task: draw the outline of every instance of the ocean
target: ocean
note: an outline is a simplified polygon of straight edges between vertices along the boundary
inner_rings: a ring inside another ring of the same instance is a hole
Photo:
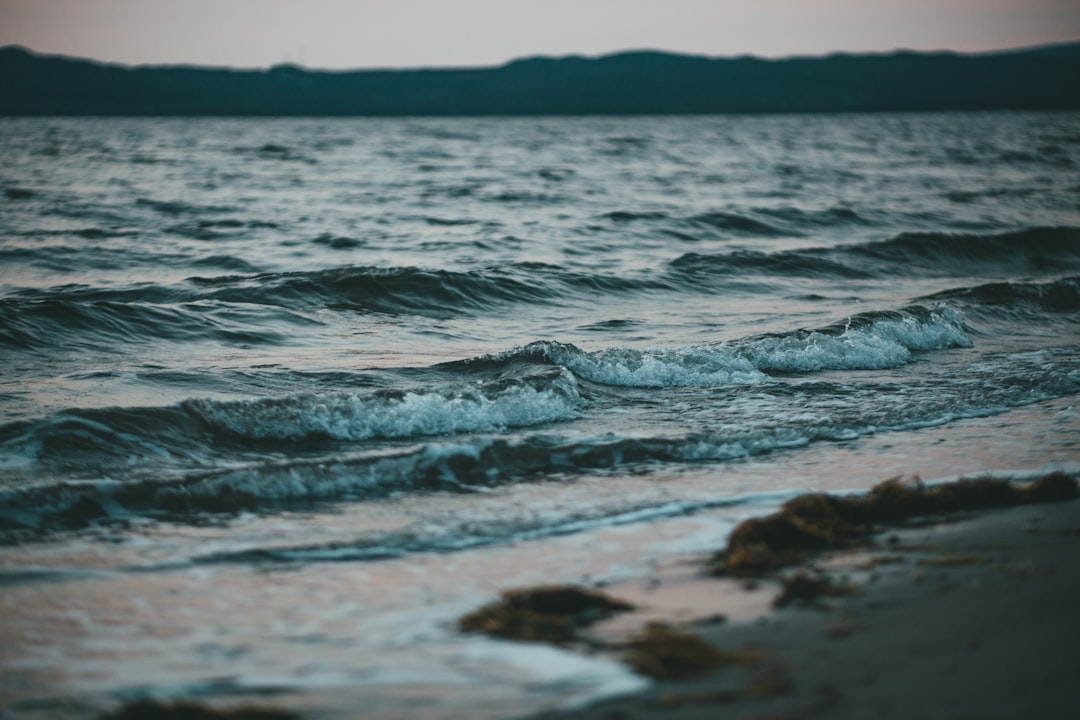
[[[538,583],[609,583],[647,576],[658,564],[721,548],[734,523],[808,490],[859,491],[896,474],[935,479],[988,472],[1019,479],[1052,469],[1080,470],[1080,112],[657,117],[361,119],[26,118],[0,120],[0,709],[9,718],[83,718],[139,697],[279,705],[319,718],[510,718],[639,688],[645,682],[611,660],[459,633],[455,619],[508,589]]]

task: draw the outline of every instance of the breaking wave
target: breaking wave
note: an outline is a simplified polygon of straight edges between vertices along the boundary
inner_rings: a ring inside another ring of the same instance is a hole
[[[754,337],[733,342],[644,349],[617,347],[587,352],[573,345],[547,341],[538,342],[502,353],[469,360],[466,364],[489,363],[498,364],[521,360],[542,361],[566,367],[583,379],[600,384],[633,387],[710,386],[755,384],[769,381],[768,372],[800,373],[834,370],[869,370],[900,366],[910,361],[914,352],[972,346],[963,318],[957,311],[945,305],[929,308],[916,305],[900,310],[855,315],[841,323],[818,329]]]
[[[354,441],[375,438],[400,438],[468,432],[487,432],[575,418],[582,401],[574,377],[566,372],[546,372],[522,379],[490,381],[441,389],[378,391],[366,395],[309,393],[278,398],[226,402],[207,400],[187,401],[183,406],[213,429],[247,439],[274,439],[296,441],[317,438]]]
[[[509,483],[533,482],[594,472],[662,464],[714,463],[800,448],[816,442],[847,441],[879,432],[930,427],[967,417],[979,417],[1080,390],[1080,370],[1075,353],[1056,359],[1040,354],[1004,357],[973,369],[962,383],[946,376],[903,387],[871,382],[860,385],[822,381],[772,384],[756,390],[749,396],[725,395],[723,399],[740,418],[739,423],[666,434],[584,436],[536,432],[436,437],[408,444],[352,450],[344,446],[312,457],[269,460],[262,456],[224,468],[157,473],[151,478],[70,480],[12,485],[0,491],[0,540],[15,541],[45,531],[77,528],[102,520],[127,521],[136,515],[191,523],[208,514],[232,514],[347,500],[365,500],[399,493],[433,491],[472,492]],[[117,456],[162,441],[185,422],[191,423],[190,404],[139,415],[127,410],[128,423],[108,430],[88,419],[52,423],[48,431],[84,435],[79,452],[118,441]],[[258,402],[243,411],[252,425],[228,429],[271,438],[304,427],[324,432],[326,412],[318,411],[304,419],[294,417],[300,408],[291,409],[287,418],[257,415]],[[568,376],[546,381],[557,388],[544,391],[562,397],[564,417],[587,410]],[[494,404],[518,402],[538,380],[531,379],[495,394]],[[547,422],[549,398],[516,416],[516,420]],[[497,410],[478,420],[475,429],[516,421]],[[349,415],[338,432],[360,434],[376,431],[365,421],[353,426]],[[143,424],[170,425],[152,437],[135,437],[140,418]],[[23,426],[21,440],[36,433],[35,442],[43,443],[43,428]],[[415,420],[404,420],[405,424],[381,429],[388,433],[418,429]],[[0,451],[12,450],[11,428],[2,428]],[[238,405],[216,405],[213,412],[236,412]],[[1013,378],[1011,385],[998,382],[1003,373]],[[179,451],[159,445],[156,452]]]

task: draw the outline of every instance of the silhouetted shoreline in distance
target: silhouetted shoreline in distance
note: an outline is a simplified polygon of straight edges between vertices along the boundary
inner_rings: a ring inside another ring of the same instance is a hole
[[[773,60],[750,57],[714,58],[649,51],[624,52],[592,59],[575,56],[560,58],[532,57],[489,68],[325,71],[282,64],[263,71],[183,66],[125,66],[35,53],[17,46],[0,47],[0,115],[211,116],[399,116],[691,114],[1080,109],[1080,42],[1018,50],[976,54],[901,51],[885,54],[841,54]]]

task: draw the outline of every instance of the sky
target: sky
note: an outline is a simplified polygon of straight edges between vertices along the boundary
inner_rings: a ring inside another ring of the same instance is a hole
[[[18,44],[43,53],[68,55],[126,64],[192,64],[258,68],[288,62],[315,68],[490,66],[525,56],[578,54],[592,56],[628,49],[655,49],[715,56],[754,55],[768,57],[905,49],[974,52],[1080,40],[1080,0],[0,0],[0,45]]]

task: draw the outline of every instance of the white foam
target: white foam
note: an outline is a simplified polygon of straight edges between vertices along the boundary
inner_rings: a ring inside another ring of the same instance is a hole
[[[767,371],[802,372],[837,370],[880,369],[899,366],[911,361],[913,351],[972,346],[961,315],[943,304],[928,313],[901,312],[879,318],[865,325],[850,325],[841,332],[813,331],[755,338],[742,343],[697,344],[671,348],[644,348],[616,347],[590,352],[559,342],[541,342],[494,356],[497,360],[532,351],[539,352],[549,361],[567,368],[581,378],[601,384],[628,387],[717,386],[768,383]]]
[[[409,391],[402,394],[332,394],[310,393],[246,402],[193,401],[186,404],[213,424],[249,438],[298,440],[313,435],[322,435],[341,440],[362,440],[376,437],[395,438],[463,432],[486,432],[570,419],[577,416],[582,401],[572,374],[565,373],[540,388],[527,383],[512,384],[492,390],[481,385]]]
[[[35,467],[43,446],[40,440],[26,441],[22,438],[18,438],[19,442],[9,442],[0,447],[0,473],[12,473],[29,470]]]
[[[650,681],[633,673],[624,664],[601,657],[591,657],[536,643],[517,643],[481,638],[470,638],[464,648],[463,653],[471,665],[476,664],[486,667],[488,673],[513,674],[515,670],[526,677],[532,694],[547,693],[563,698],[558,709],[565,710],[577,709],[602,698],[635,693],[647,688]]]
[[[813,332],[776,337],[761,338],[739,348],[739,353],[759,369],[789,372],[836,370],[880,369],[900,366],[911,360],[912,352],[955,347],[969,347],[973,344],[965,330],[961,315],[950,308],[940,307],[923,319],[908,314],[877,320],[866,326],[848,327],[840,334]]]
[[[583,352],[571,346],[552,344],[546,350],[552,361],[567,367],[580,377],[602,384],[631,387],[718,386],[737,384],[753,384],[767,381],[767,376],[752,365],[747,359],[736,356],[729,347],[721,345],[693,345],[667,349],[656,348],[640,349],[617,347],[594,352]]]

